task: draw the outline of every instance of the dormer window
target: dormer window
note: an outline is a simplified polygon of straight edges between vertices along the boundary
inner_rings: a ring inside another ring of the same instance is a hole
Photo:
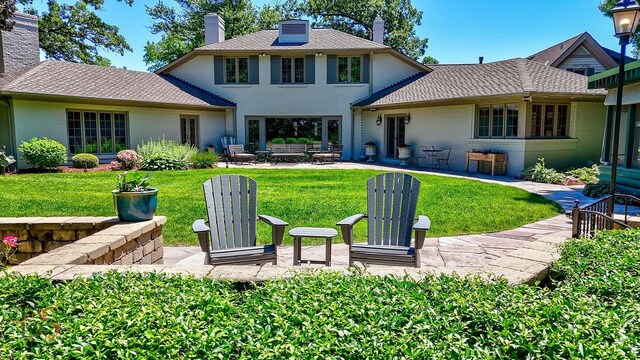
[[[310,28],[309,21],[305,20],[287,20],[279,22],[279,35],[278,42],[281,43],[300,43],[300,44],[309,42],[309,34]]]

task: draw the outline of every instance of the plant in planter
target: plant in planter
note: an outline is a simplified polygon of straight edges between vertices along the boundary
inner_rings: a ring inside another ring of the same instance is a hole
[[[369,142],[365,143],[365,154],[368,158],[367,160],[368,162],[372,162],[374,161],[373,157],[376,156],[376,143],[372,141],[367,141]]]
[[[410,153],[411,149],[409,145],[404,143],[400,143],[398,147],[398,157],[401,161],[400,166],[404,166],[408,165],[407,160],[411,157]]]
[[[148,180],[153,173],[147,173],[144,177],[137,172],[131,173],[124,172],[116,177],[117,183],[116,188],[113,192],[116,214],[121,221],[126,222],[135,222],[149,220],[153,218],[157,207],[157,189],[148,187]]]

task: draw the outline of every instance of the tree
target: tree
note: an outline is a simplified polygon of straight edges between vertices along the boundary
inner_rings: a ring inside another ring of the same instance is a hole
[[[255,8],[249,0],[177,0],[178,10],[174,7],[159,3],[151,7],[147,7],[147,12],[151,17],[153,21],[151,28],[152,34],[161,34],[161,39],[157,42],[146,42],[144,60],[151,70],[155,70],[199,47],[204,46],[204,16],[209,13],[217,13],[225,20],[225,32],[226,38],[232,38],[262,29],[274,26],[280,18],[279,13],[267,5],[260,10]]]
[[[2,0],[0,3],[0,30],[9,31],[13,28],[14,23],[11,19],[16,10],[15,4],[15,0]]]
[[[601,0],[603,1],[599,4],[599,8],[603,13],[606,17],[612,18],[611,10],[618,2],[618,0]],[[633,48],[632,51],[632,56],[637,59],[640,55],[640,35],[637,30],[631,37],[630,42]]]
[[[133,51],[123,36],[119,34],[119,27],[105,23],[95,12],[103,8],[104,0],[80,0],[73,4],[60,3],[56,0],[47,0],[47,11],[38,12],[32,5],[34,0],[17,0],[18,4],[22,5],[24,12],[39,16],[39,33],[40,47],[47,58],[67,61],[108,66],[112,63],[105,57],[98,54],[100,49],[123,55],[125,51]],[[131,6],[134,0],[116,0]],[[4,12],[0,16],[1,22]]]
[[[385,44],[415,59],[422,57],[427,47],[428,39],[423,39],[416,35],[415,27],[420,25],[422,14],[411,5],[411,0],[343,0],[339,2],[332,0],[283,0],[257,8],[253,6],[250,0],[177,0],[179,10],[160,3],[152,7],[147,7],[147,12],[154,21],[151,29],[153,34],[161,34],[161,40],[157,42],[147,42],[144,59],[150,70],[155,70],[199,47],[204,46],[204,15],[213,12],[222,16],[226,24],[226,39],[231,38],[266,28],[275,28],[279,20],[294,18],[311,18],[312,26],[321,27],[331,27],[367,39],[371,39],[372,25],[377,15],[381,15],[385,20]],[[431,58],[427,61],[436,61]]]
[[[311,17],[313,26],[320,27],[329,27],[367,39],[372,39],[372,26],[375,19],[379,14],[385,21],[385,33],[384,40],[385,44],[406,55],[416,60],[424,56],[427,47],[428,39],[419,37],[416,33],[415,27],[421,25],[422,12],[413,7],[410,0],[343,0],[339,1],[331,0],[287,0],[287,7],[297,9],[292,15],[299,17],[307,16]]]

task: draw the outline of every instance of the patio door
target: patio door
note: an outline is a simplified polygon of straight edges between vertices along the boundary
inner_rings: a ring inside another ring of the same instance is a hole
[[[405,143],[405,120],[404,116],[387,116],[386,119],[387,120],[386,127],[386,144],[387,158],[397,158],[397,149],[399,145]]]
[[[181,144],[188,144],[193,146],[198,147],[198,117],[190,115],[181,115],[180,123],[181,129]]]

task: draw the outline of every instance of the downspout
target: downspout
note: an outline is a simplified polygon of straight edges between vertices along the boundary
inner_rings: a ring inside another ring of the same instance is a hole
[[[0,101],[0,105],[1,105],[7,108],[7,117],[9,136],[9,144],[7,144],[8,149],[10,150],[12,155],[14,155],[17,159],[17,150],[15,142],[15,131],[14,118],[11,104],[10,100],[4,100]]]

